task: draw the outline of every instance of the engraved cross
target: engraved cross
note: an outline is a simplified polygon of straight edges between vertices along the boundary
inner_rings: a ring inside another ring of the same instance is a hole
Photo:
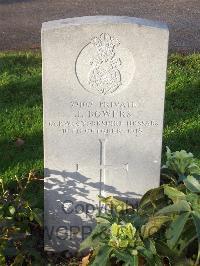
[[[99,168],[100,174],[100,185],[101,183],[100,190],[100,196],[104,196],[104,186],[106,182],[106,169],[124,169],[126,173],[126,176],[128,176],[128,163],[117,165],[119,164],[110,164],[112,165],[106,164],[106,145],[107,139],[99,139],[100,145],[100,164],[98,170]],[[76,164],[76,169],[77,173],[79,169],[79,165],[77,164]]]

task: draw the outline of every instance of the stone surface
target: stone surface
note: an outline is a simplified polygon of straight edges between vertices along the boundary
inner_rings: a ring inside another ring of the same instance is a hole
[[[42,29],[43,87],[44,113],[44,143],[45,165],[45,239],[46,249],[61,250],[75,248],[80,240],[90,232],[94,223],[93,217],[99,206],[98,195],[106,196],[111,195],[132,200],[140,198],[147,190],[159,185],[160,162],[161,152],[164,102],[168,41],[168,30],[166,26],[157,22],[127,17],[116,17],[98,16],[67,19],[44,23]]]

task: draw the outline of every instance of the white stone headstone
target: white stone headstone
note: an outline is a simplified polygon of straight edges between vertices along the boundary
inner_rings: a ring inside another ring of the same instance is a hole
[[[168,30],[165,24],[152,21],[128,17],[97,16],[65,19],[43,23],[42,30],[43,88],[44,114],[44,144],[45,166],[45,241],[46,249],[58,251],[75,248],[80,240],[90,232],[94,223],[93,216],[99,205],[98,195],[106,196],[111,195],[132,200],[139,198],[148,190],[159,185],[165,87],[168,44]]]

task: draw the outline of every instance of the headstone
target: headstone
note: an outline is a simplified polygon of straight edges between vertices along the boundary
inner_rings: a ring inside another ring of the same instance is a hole
[[[146,191],[159,185],[165,87],[168,44],[168,30],[165,24],[152,21],[128,17],[96,16],[98,17],[89,17],[71,18],[43,23],[42,30],[43,86],[44,116],[44,145],[45,167],[45,249],[58,251],[75,249],[78,245],[79,241],[90,232],[94,223],[94,215],[99,206],[98,195],[105,196],[111,195],[132,200],[140,198]]]

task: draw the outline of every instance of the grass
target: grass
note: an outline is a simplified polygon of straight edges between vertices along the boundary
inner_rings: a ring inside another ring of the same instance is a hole
[[[20,176],[26,176],[30,169],[35,169],[42,174],[43,168],[42,122],[42,102],[41,79],[41,57],[40,53],[22,52],[10,52],[6,53],[0,53],[0,176],[6,181],[11,180],[15,175]],[[185,56],[176,54],[169,57],[168,68],[168,76],[166,93],[165,116],[163,142],[163,156],[166,145],[170,147],[172,151],[177,150],[184,149],[193,153],[200,163],[200,54],[196,54]],[[19,138],[25,141],[23,145],[17,145],[16,140]]]
[[[4,180],[8,180],[15,176],[25,176],[30,169],[36,169],[42,172],[43,166],[42,126],[42,106],[41,83],[41,58],[40,54],[30,53],[1,53],[0,56],[0,159],[0,176],[3,176]],[[25,141],[23,146],[16,145],[16,140],[19,138]]]
[[[200,163],[200,54],[194,54],[186,56],[178,55],[170,55],[168,63],[168,75],[166,93],[165,114],[164,125],[163,148],[163,152],[165,146],[169,146],[173,151],[183,149],[192,152]]]

